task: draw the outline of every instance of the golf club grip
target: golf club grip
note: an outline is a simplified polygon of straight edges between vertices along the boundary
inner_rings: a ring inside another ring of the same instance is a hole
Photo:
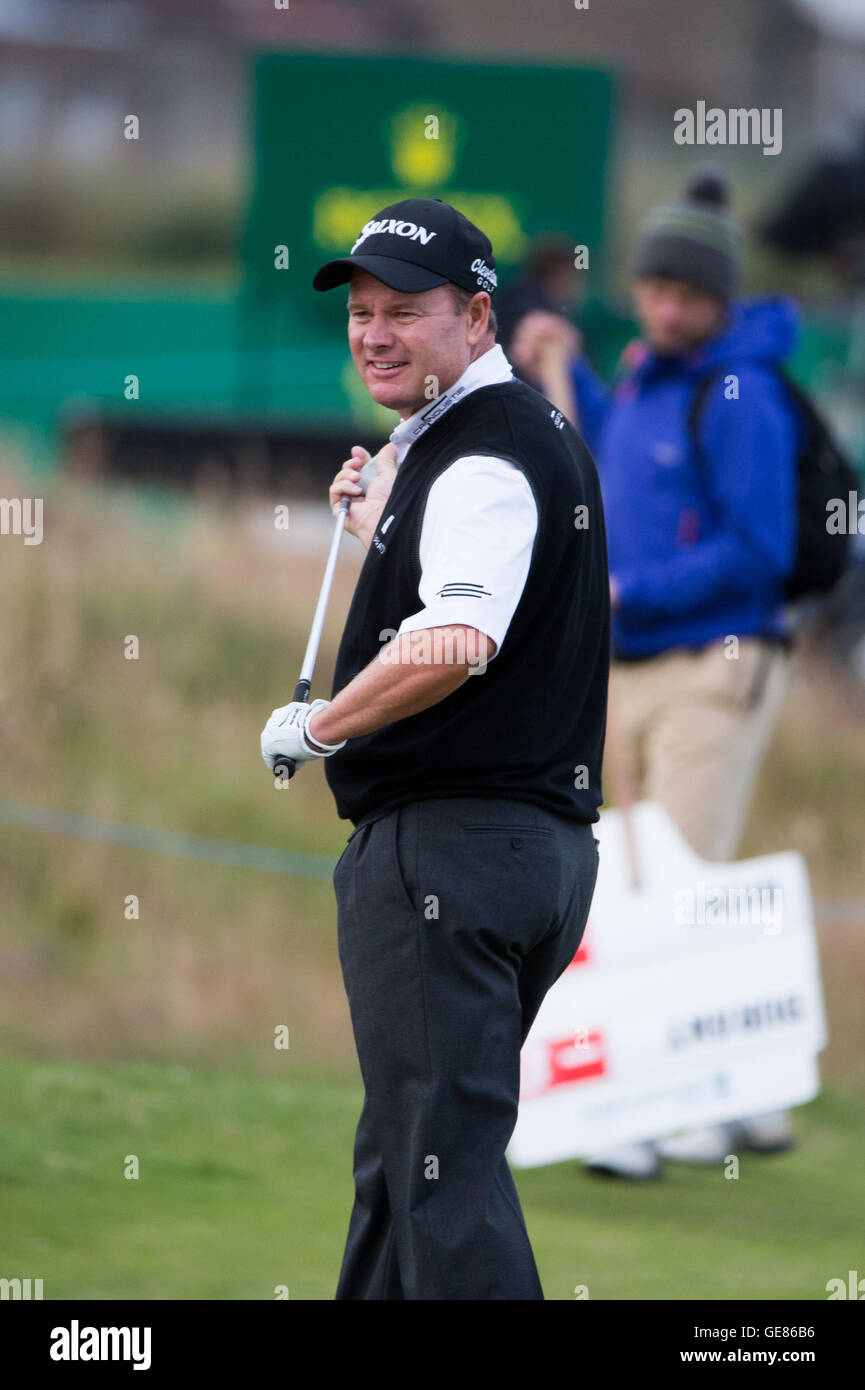
[[[297,766],[294,760],[282,755],[276,761],[273,768],[274,776],[286,776],[289,780],[294,774]],[[310,681],[301,678],[296,685],[293,697],[294,702],[306,702],[310,688]]]

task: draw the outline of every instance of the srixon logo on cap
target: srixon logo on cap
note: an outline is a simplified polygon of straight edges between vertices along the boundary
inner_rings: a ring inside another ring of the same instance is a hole
[[[476,274],[479,287],[487,291],[494,291],[497,287],[497,275],[495,271],[487,265],[483,259],[478,258],[473,261],[471,265],[471,271]]]
[[[352,255],[369,236],[380,234],[390,234],[408,238],[426,245],[437,233],[411,221],[407,221],[396,219],[373,219],[365,224],[357,240],[350,250]]]

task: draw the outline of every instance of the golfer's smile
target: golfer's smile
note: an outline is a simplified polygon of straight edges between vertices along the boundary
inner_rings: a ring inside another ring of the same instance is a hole
[[[408,363],[407,359],[389,361],[384,359],[372,360],[368,364],[373,380],[377,377],[393,376],[405,367]]]

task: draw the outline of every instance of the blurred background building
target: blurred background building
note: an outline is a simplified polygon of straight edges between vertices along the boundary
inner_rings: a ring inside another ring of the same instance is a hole
[[[316,162],[325,183],[349,134],[312,77],[303,127],[287,92],[284,117],[271,104],[264,129],[260,55],[283,53],[297,61],[323,54],[488,61],[606,72],[613,88],[602,130],[553,106],[527,142],[502,79],[486,98],[485,133],[507,148],[517,184],[533,162],[566,189],[601,165],[606,198],[603,227],[597,221],[586,320],[589,348],[603,367],[612,363],[629,331],[625,301],[631,228],[659,190],[674,191],[696,153],[671,141],[672,113],[682,105],[782,108],[784,144],[779,158],[728,145],[723,163],[735,183],[738,210],[754,227],[765,226],[820,157],[851,153],[865,141],[865,12],[852,0],[734,0],[722,7],[663,0],[648,9],[636,0],[579,9],[548,0],[533,5],[531,24],[518,0],[487,7],[446,0],[408,5],[392,0],[294,0],[284,9],[267,0],[219,0],[207,6],[176,0],[0,0],[0,194],[0,296],[8,329],[0,363],[0,420],[25,431],[35,458],[98,458],[95,416],[120,415],[164,429],[166,415],[198,432],[216,411],[229,431],[264,414],[274,456],[291,465],[280,441],[294,439],[298,478],[317,476],[315,438],[358,420],[380,429],[331,354],[336,319],[320,337],[317,365],[297,356],[301,320],[316,314],[300,274],[292,274],[284,322],[249,318],[257,265],[247,242],[266,150],[269,198],[280,181],[290,189],[295,169]],[[864,413],[844,375],[859,359],[849,280],[838,280],[830,249],[761,237],[751,258],[751,288],[788,288],[806,299],[810,331],[801,349],[801,370],[823,394],[835,395],[839,426],[861,457],[865,448]],[[151,376],[149,398],[114,411],[104,369],[125,340],[118,313],[124,295],[123,323],[153,367],[157,357],[171,380],[163,387]],[[384,68],[355,115],[351,135],[371,148],[387,142],[382,120],[397,107]],[[128,428],[123,445],[102,446],[101,465],[149,471]],[[457,171],[421,173],[412,190],[453,194],[466,186]],[[270,476],[256,444],[245,448],[247,478]],[[516,272],[515,256],[493,235],[505,282]],[[313,402],[334,376],[343,381],[337,401]],[[64,352],[43,353],[46,341],[61,342],[53,317],[64,324]],[[595,180],[591,213],[600,216],[601,183]],[[140,123],[137,139],[123,135],[130,114]],[[472,145],[472,131],[459,131],[461,152]],[[529,229],[575,233],[571,224]]]

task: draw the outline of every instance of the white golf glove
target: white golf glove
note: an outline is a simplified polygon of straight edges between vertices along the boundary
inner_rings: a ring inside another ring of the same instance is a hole
[[[317,748],[307,741],[306,726],[314,714],[332,702],[318,698],[311,704],[304,702],[293,702],[285,706],[274,709],[261,734],[261,753],[267,767],[273,772],[275,761],[280,757],[287,757],[297,763],[316,758],[329,756],[344,746],[347,740],[334,745],[322,744]]]

